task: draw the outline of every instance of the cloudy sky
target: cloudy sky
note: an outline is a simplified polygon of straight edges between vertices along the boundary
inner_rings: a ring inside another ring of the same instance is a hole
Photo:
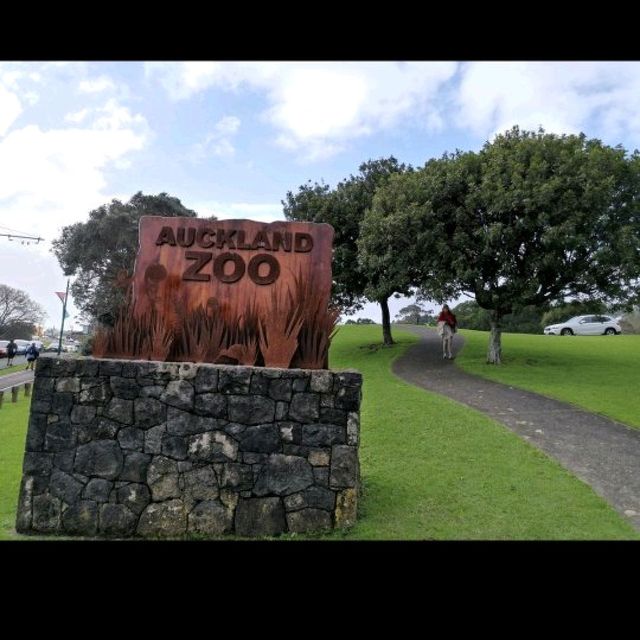
[[[580,132],[632,150],[640,145],[640,63],[548,62],[311,62],[31,63],[0,62],[0,233],[21,232],[46,238],[44,243],[25,245],[0,236],[0,283],[27,291],[49,314],[45,325],[59,327],[61,304],[53,292],[64,289],[66,280],[49,246],[64,225],[86,220],[89,211],[115,198],[127,201],[136,191],[152,194],[167,192],[201,215],[269,221],[283,218],[281,199],[309,179],[335,184],[357,170],[364,160],[392,156],[417,167],[446,151],[479,149],[486,140],[515,124],[561,133]],[[370,304],[361,315],[380,321],[379,307]],[[407,301],[393,300],[392,315]]]

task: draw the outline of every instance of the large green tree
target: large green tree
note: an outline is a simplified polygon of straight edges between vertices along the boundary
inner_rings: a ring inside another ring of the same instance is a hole
[[[543,131],[531,132],[514,128],[485,144],[479,153],[456,153],[428,162],[420,172],[421,224],[434,233],[424,258],[425,285],[430,286],[429,269],[448,271],[457,291],[471,294],[482,308],[489,311],[491,331],[487,357],[489,363],[501,362],[501,329],[504,316],[530,305],[541,307],[553,301],[581,295],[604,300],[630,298],[638,294],[640,232],[639,215],[640,189],[640,154],[627,154],[621,146],[613,148],[583,135],[554,135]]]
[[[388,296],[380,295],[370,285],[368,272],[362,269],[358,259],[358,241],[361,223],[367,210],[371,208],[376,190],[394,174],[412,170],[392,157],[370,160],[360,165],[358,174],[340,182],[334,189],[323,183],[308,183],[299,187],[297,192],[287,192],[286,200],[282,201],[285,218],[293,220],[330,223],[335,231],[332,268],[334,284],[332,292],[332,300],[346,313],[360,309],[365,298],[381,303],[384,330],[390,335],[390,325],[388,303]]]
[[[138,191],[128,202],[123,203],[116,199],[90,212],[88,220],[64,227],[60,237],[53,242],[53,250],[67,276],[76,275],[71,290],[74,301],[84,314],[106,324],[113,324],[118,308],[124,300],[124,290],[115,286],[119,272],[123,271],[130,275],[133,271],[138,245],[139,218],[144,215],[197,217],[196,212],[183,206],[180,200],[163,192],[157,195],[145,195]]]
[[[429,256],[424,257],[433,242],[439,240],[422,215],[424,208],[424,191],[420,172],[408,171],[393,175],[378,187],[370,208],[366,210],[360,229],[360,236],[358,241],[360,270],[366,277],[365,293],[369,299],[378,300],[383,310],[383,335],[385,344],[392,344],[387,300],[394,294],[410,295],[415,287],[421,283],[424,298],[439,299],[455,294],[455,287],[451,286],[448,271],[441,269],[441,264],[431,261]]]

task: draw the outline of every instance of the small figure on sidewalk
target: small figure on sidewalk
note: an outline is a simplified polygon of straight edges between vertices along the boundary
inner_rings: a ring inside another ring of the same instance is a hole
[[[443,354],[443,359],[451,359],[453,358],[451,349],[453,336],[457,329],[457,320],[455,315],[451,311],[446,303],[440,313],[437,321],[438,331],[442,338]]]
[[[35,362],[39,356],[39,352],[34,341],[27,349],[25,353],[27,361],[26,370],[32,369],[33,371]]]
[[[13,360],[16,354],[17,350],[17,345],[12,338],[7,345],[7,367],[13,366]]]

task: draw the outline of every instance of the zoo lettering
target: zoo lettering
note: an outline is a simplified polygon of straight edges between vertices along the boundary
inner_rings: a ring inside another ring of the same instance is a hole
[[[156,245],[178,246],[188,248],[194,245],[206,249],[214,247],[218,249],[282,251],[286,252],[309,253],[313,247],[313,238],[309,233],[271,232],[271,239],[266,231],[258,231],[251,242],[246,241],[244,229],[225,230],[220,228],[214,229],[210,227],[178,227],[176,235],[171,226],[164,226],[160,232],[156,241]],[[217,255],[213,261],[213,275],[223,283],[234,283],[242,278],[246,269],[251,280],[257,285],[267,285],[273,283],[280,275],[280,266],[278,260],[272,255],[264,253],[256,255],[249,260],[248,267],[240,255],[228,251]],[[185,251],[185,258],[193,262],[182,275],[182,280],[193,281],[210,281],[211,275],[201,271],[215,257],[212,251]],[[230,261],[234,265],[232,273],[225,274],[225,265]],[[263,264],[267,266],[267,272],[260,275],[260,268]]]

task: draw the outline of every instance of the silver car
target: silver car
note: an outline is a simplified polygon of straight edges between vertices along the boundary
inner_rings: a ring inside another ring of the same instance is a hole
[[[544,335],[616,335],[622,333],[622,329],[616,320],[608,316],[600,315],[586,315],[582,316],[576,316],[564,322],[547,326],[544,329]]]

